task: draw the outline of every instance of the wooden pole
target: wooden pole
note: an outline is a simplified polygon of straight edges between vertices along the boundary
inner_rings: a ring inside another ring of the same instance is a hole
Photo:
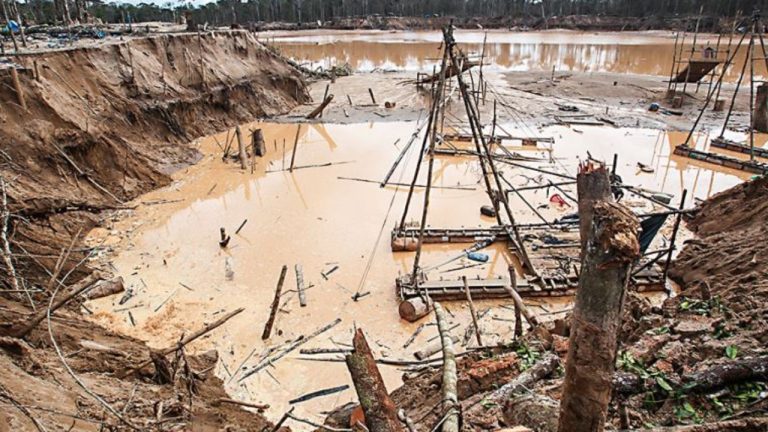
[[[302,308],[307,306],[305,290],[305,285],[304,281],[302,265],[300,264],[296,264],[295,269],[297,285],[297,289],[300,305]]]
[[[670,241],[669,253],[668,253],[664,268],[664,278],[666,279],[671,262],[673,253],[675,249],[675,244],[677,235],[681,221],[682,217],[682,212],[677,213],[671,236]],[[679,209],[683,210],[684,208],[688,190],[684,189],[682,194]]]
[[[448,331],[448,324],[446,319],[444,310],[439,303],[435,303],[435,314],[442,344],[443,350],[442,392],[443,396],[443,410],[446,414],[442,427],[442,432],[459,432],[459,413],[457,391],[457,370],[453,342]]]
[[[238,125],[236,128],[236,135],[238,144],[239,152],[239,156],[241,167],[243,170],[247,169],[247,154],[245,145],[243,140],[242,133],[240,126]]]
[[[462,278],[465,293],[469,306],[470,312],[474,327],[477,342],[479,347],[483,346],[480,329],[478,323],[478,319],[477,315],[468,285],[467,279],[465,275]]]
[[[404,432],[403,427],[397,416],[397,409],[388,392],[377,366],[372,352],[361,329],[357,328],[353,340],[354,351],[346,356],[346,363],[354,384],[365,418],[365,423],[370,432]]]
[[[296,134],[292,151],[291,160],[289,170],[291,172],[293,172],[294,168],[295,158],[298,146],[299,136],[300,136],[301,124],[298,124]]]
[[[517,322],[520,322],[519,314],[523,315],[532,329],[539,325],[537,318],[528,310],[524,303],[522,298],[516,290],[517,285],[516,272],[514,266],[510,266],[509,271],[511,279],[511,285],[506,287],[505,288],[508,293],[515,303],[516,323],[517,328]]]
[[[27,106],[20,82],[18,72],[15,66],[11,66],[10,71],[15,91],[17,95],[17,99],[19,104],[26,112]]]
[[[603,192],[605,183],[609,182],[607,169],[602,165],[596,166],[589,162],[580,166],[577,182],[579,187],[580,218],[589,218],[586,224],[582,224],[580,234],[586,245],[582,258],[579,286],[572,318],[563,392],[561,400],[558,431],[562,432],[579,431],[603,432],[612,390],[612,382],[615,366],[616,348],[624,296],[632,265],[641,256],[638,237],[639,221],[633,213],[622,205],[613,202],[609,194],[607,199],[591,201],[584,200],[580,197],[599,197]],[[590,205],[588,211],[582,211],[582,201]]]
[[[368,91],[371,98],[373,104],[376,105],[377,105],[377,103],[374,94],[373,90],[370,88],[369,87]]]
[[[21,39],[22,43],[22,46],[26,48],[27,44],[24,26],[21,19],[20,13],[18,8],[18,4],[16,0],[12,0],[13,9],[15,13],[16,17],[16,20],[19,26]]]
[[[271,307],[270,315],[266,324],[262,335],[262,339],[265,340],[269,338],[271,333],[279,306],[280,298],[287,271],[287,265],[283,265],[279,279],[276,289],[274,298]]]
[[[7,7],[5,3],[5,0],[0,0],[0,4],[2,5],[2,9],[6,23],[10,23],[9,13],[8,15]],[[12,30],[9,32],[11,37],[15,52],[19,51],[17,42],[13,31]]]
[[[334,95],[328,95],[318,107],[306,116],[307,119],[313,119],[319,116],[322,117],[322,114],[324,110],[332,101],[334,97]]]

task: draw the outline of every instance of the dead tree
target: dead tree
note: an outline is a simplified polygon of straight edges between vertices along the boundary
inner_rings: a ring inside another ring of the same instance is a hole
[[[354,352],[346,356],[346,363],[353,381],[365,418],[367,428],[371,432],[404,432],[402,425],[398,419],[396,406],[389,396],[373,355],[362,331],[358,328],[353,339]]]
[[[632,264],[640,256],[638,235],[639,223],[634,214],[623,206],[611,201],[608,174],[605,166],[588,163],[581,166],[577,178],[583,250],[579,286],[572,318],[570,343],[565,370],[566,374],[560,408],[559,431],[603,431],[612,388],[618,330],[621,323],[621,313],[625,291]]]

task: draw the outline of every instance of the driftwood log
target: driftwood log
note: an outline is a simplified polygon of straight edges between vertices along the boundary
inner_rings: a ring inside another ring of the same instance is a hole
[[[612,202],[606,166],[587,163],[580,166],[577,182],[578,187],[581,236],[583,245],[579,285],[571,323],[570,348],[567,356],[566,371],[560,408],[559,431],[603,431],[611,395],[618,332],[621,322],[622,304],[631,266],[640,256],[638,235],[639,222],[632,212],[619,204]]]
[[[357,328],[353,341],[354,351],[346,356],[346,363],[353,381],[365,418],[366,426],[370,432],[403,432],[403,427],[398,419],[396,406],[390,398],[370,348],[361,329]]]

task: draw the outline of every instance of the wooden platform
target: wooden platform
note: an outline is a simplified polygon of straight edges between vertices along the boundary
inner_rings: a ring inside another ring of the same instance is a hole
[[[735,152],[746,154],[752,154],[752,149],[750,146],[720,137],[711,140],[710,144],[713,147],[724,149]],[[754,156],[764,158],[768,158],[768,149],[758,147],[754,147]]]
[[[404,299],[413,298],[422,293],[437,301],[454,300],[465,300],[466,296],[463,291],[463,283],[461,279],[430,280],[422,282],[417,291],[407,281],[409,277],[396,279],[396,287],[399,295]],[[578,277],[560,278],[548,278],[544,277],[541,283],[535,283],[528,281],[518,281],[517,291],[524,298],[575,296],[578,287]],[[468,279],[468,283],[473,299],[497,299],[510,298],[505,287],[509,286],[510,280],[506,277],[490,279]],[[644,271],[632,278],[630,285],[638,292],[664,292],[665,288],[661,269],[656,266],[652,270]]]
[[[522,297],[549,297],[574,295],[579,284],[580,246],[578,226],[565,226],[554,229],[547,227],[519,227],[528,256],[540,279],[520,277],[518,281],[518,291]],[[464,300],[463,284],[460,279],[423,281],[420,285],[418,291],[410,285],[409,276],[396,280],[398,294],[403,298],[411,298],[423,291],[436,300]],[[433,229],[425,231],[424,243],[470,243],[492,238],[496,241],[506,241],[510,236],[506,227],[492,227],[487,229],[452,230],[448,229]],[[510,282],[506,276],[492,279],[471,279],[467,281],[474,299],[496,299],[509,297],[505,288]],[[658,292],[666,290],[662,270],[658,265],[654,265],[632,277],[632,285],[640,292]],[[393,239],[404,236],[418,237],[418,229],[408,229],[401,231],[393,231]],[[517,253],[509,241],[508,246],[513,255]],[[637,268],[641,267],[647,261],[641,261]]]
[[[499,143],[504,140],[511,141],[515,141],[540,143],[545,143],[554,144],[554,138],[550,137],[522,137],[507,135],[497,135],[493,137],[495,143]],[[444,134],[442,138],[446,141],[465,142],[473,142],[473,136],[469,134],[458,134],[454,133],[452,134]],[[490,143],[491,136],[485,134],[486,141]]]
[[[671,82],[676,83],[696,83],[703,79],[706,76],[722,62],[718,60],[708,59],[704,60],[690,60],[688,64],[677,76],[673,78]]]
[[[763,175],[768,174],[768,164],[755,161],[744,161],[723,155],[700,151],[684,145],[675,146],[674,154],[680,156],[687,157],[691,159],[709,163],[746,172]]]

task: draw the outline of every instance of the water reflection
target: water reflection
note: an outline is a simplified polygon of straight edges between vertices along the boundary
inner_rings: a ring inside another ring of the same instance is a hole
[[[550,71],[553,67],[562,72],[609,72],[669,76],[674,48],[674,39],[667,36],[638,36],[615,33],[596,34],[575,32],[570,34],[506,33],[492,33],[486,47],[486,61],[489,69],[499,71]],[[349,64],[355,71],[366,72],[380,70],[430,71],[438,62],[440,43],[434,37],[440,34],[435,33],[408,33],[417,36],[405,37],[401,33],[345,34],[322,34],[277,38],[274,43],[287,55],[312,67]],[[469,52],[479,54],[482,50],[482,34],[475,33],[466,38],[459,35],[458,39],[463,49]],[[730,67],[725,79],[732,82],[737,80],[740,67]],[[716,47],[716,40],[704,37],[697,44],[700,49],[707,46]],[[756,72],[757,76],[767,76],[764,62],[756,62]],[[742,48],[734,61],[737,66],[743,63],[746,49]],[[722,42],[723,59],[727,37]],[[690,50],[690,44],[686,43],[685,53]]]

